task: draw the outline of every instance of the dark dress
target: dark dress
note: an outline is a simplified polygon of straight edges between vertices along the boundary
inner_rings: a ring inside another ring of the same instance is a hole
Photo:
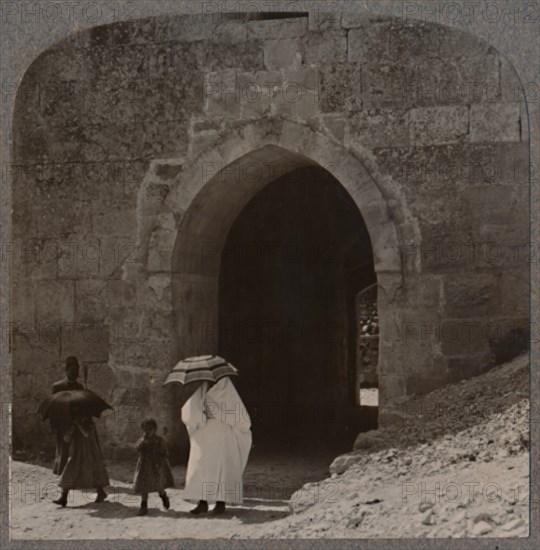
[[[149,438],[145,436],[137,441],[136,448],[140,454],[136,467],[134,478],[134,485],[133,489],[135,494],[142,494],[154,492],[162,493],[167,487],[174,487],[174,482],[172,472],[169,461],[167,448],[163,439],[156,435],[154,435]]]
[[[107,486],[110,482],[101,451],[94,423],[89,417],[74,423],[67,433],[69,440],[69,456],[60,478],[59,486],[64,489],[82,489],[97,488]]]
[[[53,466],[53,473],[59,475],[62,473],[68,458],[69,452],[69,444],[65,442],[63,438],[65,433],[68,428],[69,424],[56,421],[50,421],[51,428],[56,432],[56,449],[55,458]],[[53,384],[52,389],[52,393],[54,394],[61,391],[74,390],[82,390],[84,389],[83,385],[76,381],[71,381],[66,378]]]

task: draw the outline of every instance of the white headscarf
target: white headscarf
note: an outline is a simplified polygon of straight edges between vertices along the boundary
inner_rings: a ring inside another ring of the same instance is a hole
[[[224,377],[210,387],[208,382],[203,382],[201,386],[189,399],[182,408],[182,419],[190,434],[206,423],[208,419],[214,419],[229,425],[233,428],[244,432],[250,430],[251,422],[248,412],[232,382],[229,377]]]

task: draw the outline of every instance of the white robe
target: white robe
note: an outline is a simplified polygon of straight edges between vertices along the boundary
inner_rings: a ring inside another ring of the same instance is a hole
[[[242,477],[251,447],[252,439],[250,418],[244,405],[229,377],[224,377],[208,389],[209,383],[204,381],[201,386],[190,398],[182,408],[181,415],[190,437],[190,451],[186,477],[186,483],[183,499],[190,501],[206,500],[210,503],[221,501],[228,503],[243,503],[243,490]]]

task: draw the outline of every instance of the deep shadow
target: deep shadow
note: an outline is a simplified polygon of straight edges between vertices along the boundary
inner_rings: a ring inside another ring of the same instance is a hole
[[[255,444],[259,448],[283,448],[305,452],[307,447],[332,449],[337,453],[350,450],[362,420],[356,392],[355,322],[354,307],[356,293],[376,281],[371,245],[367,229],[359,211],[349,194],[330,173],[318,167],[306,167],[293,171],[271,183],[249,202],[235,221],[224,245],[221,261],[219,303],[219,352],[240,369],[240,377],[235,382],[251,416]]]
[[[172,520],[185,519],[189,519],[195,521],[209,519],[213,521],[229,520],[235,517],[244,523],[261,523],[282,518],[290,514],[288,510],[264,509],[258,509],[257,506],[274,505],[276,501],[251,501],[246,500],[243,505],[227,507],[225,514],[215,516],[210,513],[195,516],[188,511],[179,511],[172,508],[167,511],[157,507],[152,507],[149,503],[148,514],[140,518],[143,522],[146,518],[157,517],[165,517]],[[73,506],[70,508],[84,508],[88,509],[93,517],[104,518],[128,518],[137,517],[138,507],[128,506],[120,502],[105,502],[100,504],[94,503],[89,503],[82,506]],[[284,507],[286,507],[286,502],[281,501]],[[63,511],[69,511],[69,508],[64,508]]]

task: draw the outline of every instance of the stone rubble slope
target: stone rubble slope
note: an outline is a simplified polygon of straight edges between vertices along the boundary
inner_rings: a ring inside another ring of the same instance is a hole
[[[483,375],[441,388],[427,395],[414,397],[407,404],[403,422],[385,431],[360,434],[355,444],[356,450],[336,458],[330,467],[331,477],[321,482],[307,484],[290,498],[289,507],[296,514],[282,521],[273,536],[312,536],[335,537],[386,536],[526,536],[528,531],[529,364],[527,355],[522,355],[507,363],[496,367]],[[408,502],[403,501],[404,493],[409,495]],[[423,485],[427,491],[423,494],[420,489]],[[436,497],[432,491],[439,486]]]

